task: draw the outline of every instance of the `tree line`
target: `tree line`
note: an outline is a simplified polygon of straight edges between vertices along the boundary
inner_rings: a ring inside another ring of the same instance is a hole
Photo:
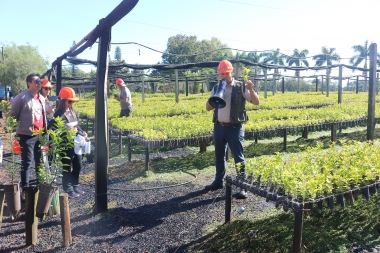
[[[320,53],[311,57],[308,56],[309,52],[307,49],[294,49],[291,55],[286,55],[280,52],[279,47],[275,50],[266,52],[260,52],[256,50],[249,52],[236,51],[234,55],[233,50],[216,38],[198,40],[196,36],[177,35],[168,38],[167,46],[162,55],[162,64],[181,64],[214,61],[219,61],[225,59],[244,59],[256,63],[273,64],[285,66],[310,66],[310,57],[314,62],[314,66],[327,66],[340,62],[340,56],[336,51],[336,49],[323,46]],[[30,45],[24,45],[18,46],[13,43],[3,45],[2,57],[0,60],[0,83],[11,86],[14,95],[26,89],[25,77],[30,73],[45,73],[48,68],[48,59],[43,58],[38,51],[38,48]],[[351,57],[349,61],[353,66],[357,66],[364,61],[364,68],[368,68],[369,48],[368,40],[366,40],[363,45],[357,45],[351,46],[355,54]],[[85,72],[73,64],[62,67],[62,76],[67,77],[75,77],[96,78],[96,71]],[[215,74],[215,69],[201,68],[181,71],[182,75],[193,77]],[[142,70],[131,70],[127,68],[121,68],[119,69],[109,69],[109,76],[147,74]],[[113,60],[109,59],[109,63],[125,63],[120,47],[116,46]],[[152,69],[148,74],[152,77],[166,75],[173,75],[172,71],[158,70]],[[293,90],[293,80],[290,78],[287,82],[287,90]],[[309,90],[313,83],[301,83],[301,89],[303,85],[305,90]],[[251,73],[260,74],[261,72],[260,68],[252,67]],[[300,76],[299,71],[295,71],[295,78]],[[199,83],[194,91],[198,92],[200,89]],[[326,75],[330,74],[331,69],[326,69]],[[156,89],[161,85],[157,84]],[[378,59],[378,64],[380,67],[380,62]],[[74,40],[73,46],[76,44]]]

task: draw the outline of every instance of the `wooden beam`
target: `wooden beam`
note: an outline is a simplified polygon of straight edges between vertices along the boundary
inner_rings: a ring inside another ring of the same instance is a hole
[[[95,212],[99,213],[107,211],[107,190],[108,168],[109,157],[108,128],[108,105],[107,86],[108,64],[109,54],[111,39],[111,29],[105,31],[99,38],[97,69],[97,86],[95,110],[96,119],[95,120]],[[103,19],[99,23],[100,26],[104,21]]]

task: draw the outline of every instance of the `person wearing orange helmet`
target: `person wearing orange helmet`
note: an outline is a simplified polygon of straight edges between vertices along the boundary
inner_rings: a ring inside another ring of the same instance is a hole
[[[40,94],[45,98],[46,116],[48,122],[52,119],[55,111],[55,104],[51,101],[49,101],[49,97],[51,96],[51,90],[53,86],[51,84],[47,79],[41,79],[42,81],[42,86],[40,90]]]
[[[127,117],[132,115],[132,101],[131,94],[129,90],[124,82],[121,78],[118,78],[116,81],[116,85],[120,91],[120,95],[114,94],[114,98],[120,102],[121,111],[120,113],[120,117],[124,117],[123,116]]]
[[[16,132],[21,148],[21,168],[20,172],[21,176],[21,189],[23,189],[30,184],[30,172],[32,164],[32,160],[34,159],[36,178],[38,179],[37,174],[41,159],[41,151],[38,133],[40,128],[46,130],[47,124],[46,115],[45,99],[39,92],[42,82],[39,74],[33,73],[26,77],[27,90],[20,93],[13,98],[11,103],[12,115],[18,122]],[[21,195],[22,200],[26,199],[24,190]]]
[[[247,101],[259,106],[259,98],[254,89],[254,84],[249,80],[245,83],[238,81],[233,78],[233,66],[227,59],[220,62],[217,70],[220,78],[219,84],[212,89],[210,97],[211,99],[219,88],[223,90],[222,94],[225,106],[218,104],[214,105],[210,104],[210,98],[206,104],[206,110],[214,110],[213,118],[214,128],[213,140],[214,140],[216,163],[216,173],[215,178],[212,184],[206,186],[205,189],[212,191],[223,188],[223,183],[226,170],[226,160],[225,155],[228,145],[234,158],[235,166],[240,179],[246,179],[244,151],[243,149],[244,129],[242,124],[248,120],[245,105]],[[243,189],[240,189],[236,198],[247,198],[247,192]]]
[[[62,158],[62,163],[64,164],[62,170],[62,186],[64,191],[68,194],[69,198],[76,198],[85,193],[84,191],[79,188],[79,175],[82,169],[82,154],[76,154],[73,146],[66,151],[66,156]],[[87,133],[82,130],[78,124],[78,118],[73,106],[74,103],[79,100],[75,95],[75,91],[70,87],[63,87],[60,91],[58,96],[60,99],[53,120],[50,121],[49,126],[49,130],[50,128],[54,129],[55,122],[54,118],[61,117],[66,123],[66,127],[69,129],[73,128],[77,135],[87,138]]]

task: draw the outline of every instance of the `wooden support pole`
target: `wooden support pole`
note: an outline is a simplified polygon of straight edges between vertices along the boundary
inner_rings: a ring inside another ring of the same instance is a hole
[[[300,77],[298,77],[297,80],[297,93],[300,93]]]
[[[359,76],[357,76],[356,83],[356,94],[358,94],[359,90]]]
[[[303,221],[303,217],[304,213],[303,208],[303,204],[300,205],[300,210],[294,212],[295,216],[294,226],[293,245],[293,253],[301,253],[302,239]]]
[[[199,140],[200,150],[199,152],[202,153],[207,151],[207,142],[205,140],[201,140],[200,142]]]
[[[55,87],[56,91],[56,94],[60,94],[59,93],[61,89],[62,77],[62,61],[59,61],[56,66],[56,83]]]
[[[2,233],[2,223],[3,217],[4,201],[5,193],[3,189],[0,189],[0,233]]]
[[[60,202],[61,224],[63,241],[63,246],[66,247],[70,246],[72,243],[71,227],[70,222],[70,210],[69,206],[68,195],[65,193],[61,194],[60,194],[59,198]]]
[[[108,108],[107,85],[106,85],[108,73],[108,58],[111,40],[111,28],[103,32],[99,39],[98,49],[97,72],[96,80],[97,80],[96,100],[95,109],[96,120],[95,151],[95,212],[99,213],[107,211],[108,207],[107,194],[108,165],[109,161],[108,126]],[[100,26],[106,20],[102,19],[99,23]]]
[[[324,93],[324,81],[323,83],[324,78],[325,77],[321,76],[321,90],[323,95]]]
[[[287,149],[287,130],[285,127],[283,130],[283,148],[285,152]]]
[[[145,76],[144,73],[141,77],[142,85],[142,102],[145,102],[145,83],[144,78],[145,80]]]
[[[175,93],[176,103],[179,103],[179,89],[178,74],[178,69],[175,69]]]
[[[326,97],[329,97],[329,89],[330,77],[330,73],[331,69],[327,69],[326,82]]]
[[[303,127],[302,134],[302,138],[308,139],[308,128],[307,127]]]
[[[257,131],[254,135],[255,143],[256,145],[258,142],[258,135]]]
[[[122,133],[120,130],[118,134],[119,149],[118,154],[121,155],[122,153],[123,146],[122,137]]]
[[[342,82],[343,78],[342,75],[342,65],[339,65],[339,74],[338,89],[338,104],[341,104],[342,102]]]
[[[267,70],[268,69],[264,68],[264,97],[266,100],[267,96]]]
[[[186,96],[188,96],[189,85],[188,84],[188,77],[186,77]]]
[[[369,78],[369,82],[368,103],[368,111],[367,132],[367,140],[374,140],[374,136],[376,120],[375,115],[376,93],[376,79],[377,57],[377,44],[373,42],[370,46],[370,59]]]
[[[232,193],[232,188],[230,184],[228,182],[226,185],[226,191],[225,208],[225,223],[229,223],[231,219],[231,211]]]
[[[316,78],[316,92],[318,92],[318,75]]]
[[[147,141],[145,148],[145,171],[149,171],[149,144]]]
[[[26,246],[38,244],[37,243],[37,239],[38,219],[36,215],[36,209],[38,197],[38,187],[34,187],[30,186],[24,188],[25,192],[25,224]]]
[[[286,92],[285,91],[285,86],[284,77],[282,77],[282,93]]]
[[[132,151],[131,139],[129,137],[128,139],[128,161],[131,161]]]
[[[272,94],[275,95],[277,89],[276,80],[276,73],[277,69],[274,70],[273,79],[273,85]]]
[[[336,142],[337,140],[337,123],[332,123],[331,126],[331,140],[332,142]]]

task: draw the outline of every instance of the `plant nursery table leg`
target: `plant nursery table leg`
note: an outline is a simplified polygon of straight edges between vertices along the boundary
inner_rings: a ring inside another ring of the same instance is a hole
[[[301,205],[299,210],[294,212],[295,216],[294,228],[293,243],[293,253],[301,253],[302,238],[303,220],[304,211],[303,210],[303,205],[302,207]]]

